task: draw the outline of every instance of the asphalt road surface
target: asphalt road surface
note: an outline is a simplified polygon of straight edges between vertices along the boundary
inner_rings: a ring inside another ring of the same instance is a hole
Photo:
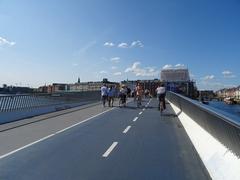
[[[203,180],[210,179],[209,175],[180,122],[168,104],[167,109],[160,117],[160,113],[157,109],[157,101],[154,99],[145,99],[141,108],[136,108],[136,104],[133,102],[128,103],[127,107],[123,108],[116,107],[112,108],[106,107],[104,108],[99,105],[59,116],[50,118],[6,131],[0,133],[0,180],[109,180],[184,180],[188,179],[195,180]]]

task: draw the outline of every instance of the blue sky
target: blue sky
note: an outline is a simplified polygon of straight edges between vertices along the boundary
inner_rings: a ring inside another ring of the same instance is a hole
[[[105,77],[112,81],[120,81],[126,79],[150,79],[159,78],[159,73],[162,68],[185,65],[190,71],[191,78],[196,80],[199,89],[218,89],[224,87],[236,86],[240,84],[240,19],[240,0],[203,0],[199,1],[195,0],[120,0],[84,0],[68,0],[64,1],[50,0],[35,1],[27,0],[0,0],[0,61],[1,65],[0,78],[0,84],[28,86],[34,87],[55,82],[70,83],[76,82],[78,77],[83,81],[99,81]]]

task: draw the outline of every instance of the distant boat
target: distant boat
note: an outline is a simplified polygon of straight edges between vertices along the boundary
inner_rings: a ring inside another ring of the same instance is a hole
[[[202,103],[208,105],[209,103],[210,102],[205,100],[203,101],[202,102]]]
[[[227,104],[231,105],[236,104],[236,100],[235,102],[234,98],[228,97],[226,98],[224,98],[224,102]]]
[[[203,104],[209,105],[207,104],[209,104],[209,100],[206,98],[202,97],[200,102]]]

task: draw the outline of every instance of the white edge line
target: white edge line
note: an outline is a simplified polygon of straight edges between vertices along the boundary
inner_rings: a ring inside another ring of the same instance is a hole
[[[15,153],[26,148],[38,143],[47,139],[53,136],[63,132],[80,124],[90,120],[96,117],[105,113],[114,109],[116,108],[112,108],[110,109],[109,109],[93,116],[86,119],[82,121],[72,125],[68,127],[58,131],[54,133],[40,139],[24,146],[14,150],[10,152],[0,156],[0,159],[2,159]]]
[[[122,132],[125,134],[128,132],[131,127],[132,126],[127,126],[125,130]]]
[[[138,114],[141,115],[143,113],[141,112]]]
[[[136,117],[132,120],[135,122],[138,118],[139,117]]]
[[[117,146],[118,142],[113,142],[113,143],[102,156],[104,157],[108,157],[108,156],[116,146]]]

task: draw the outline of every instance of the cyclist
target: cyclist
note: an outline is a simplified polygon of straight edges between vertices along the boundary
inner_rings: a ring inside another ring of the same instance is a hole
[[[137,104],[138,106],[141,105],[142,100],[143,90],[142,85],[141,87],[140,83],[137,83],[137,86],[135,88],[136,94]]]
[[[150,96],[150,91],[147,89],[145,89],[144,94],[145,98],[151,97]]]
[[[163,110],[166,109],[165,98],[166,92],[166,88],[165,90],[164,84],[161,84],[160,86],[159,84],[156,90],[157,94],[157,97],[159,101],[159,106],[158,107],[160,111],[160,103],[162,100],[163,104]]]

